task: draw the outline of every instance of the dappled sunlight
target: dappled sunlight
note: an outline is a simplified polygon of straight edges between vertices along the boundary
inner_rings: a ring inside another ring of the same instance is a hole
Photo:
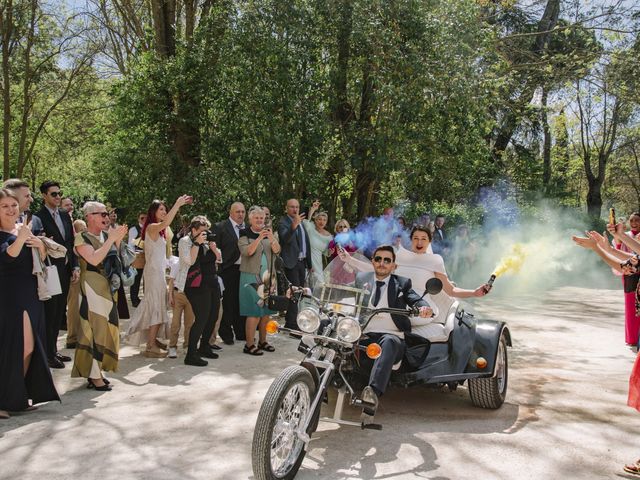
[[[508,299],[493,296],[476,305],[477,317],[508,321],[514,346],[509,351],[509,388],[505,404],[497,411],[473,408],[465,385],[452,392],[445,388],[392,388],[382,397],[376,419],[384,428],[381,432],[321,422],[296,479],[417,479],[514,478],[513,472],[531,472],[530,478],[611,478],[623,462],[637,457],[638,414],[625,406],[628,376],[635,355],[624,346],[621,292],[599,291],[567,287],[549,292],[544,298],[534,295],[521,295]],[[83,379],[70,379],[68,370],[53,372],[62,396],[62,405],[48,403],[35,412],[20,414],[0,423],[0,456],[23,479],[56,478],[156,478],[158,474],[189,480],[251,478],[251,443],[258,410],[269,386],[282,369],[301,360],[296,341],[282,334],[269,338],[278,351],[256,358],[241,354],[242,342],[223,347],[220,358],[201,369],[184,365],[181,358],[150,361],[129,345],[123,348],[119,372],[109,375],[114,388],[110,393],[87,390]],[[332,417],[336,396],[332,391],[321,415]],[[344,419],[358,421],[360,411],[345,405]]]

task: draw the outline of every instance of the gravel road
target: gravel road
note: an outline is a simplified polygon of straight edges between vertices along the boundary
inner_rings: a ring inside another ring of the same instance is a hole
[[[569,478],[592,479],[629,478],[621,471],[623,463],[640,458],[640,414],[626,406],[628,379],[635,355],[624,343],[622,292],[565,287],[538,295],[487,298],[473,305],[479,317],[508,321],[515,345],[509,351],[509,390],[505,405],[495,412],[472,407],[465,387],[453,392],[424,389],[392,390],[382,399],[377,420],[385,426],[381,433],[321,423],[297,479],[552,479]],[[220,358],[206,368],[186,367],[180,359],[151,361],[129,346],[123,347],[119,373],[112,375],[114,389],[110,393],[87,390],[82,380],[69,378],[70,368],[53,371],[63,404],[46,404],[34,412],[21,414],[0,422],[0,479],[40,480],[47,479],[245,479],[252,478],[250,451],[253,428],[261,401],[273,378],[286,366],[299,362],[295,341],[283,336],[272,340],[278,351],[259,358],[241,354],[241,345],[225,346]],[[356,419],[358,412],[345,410]]]

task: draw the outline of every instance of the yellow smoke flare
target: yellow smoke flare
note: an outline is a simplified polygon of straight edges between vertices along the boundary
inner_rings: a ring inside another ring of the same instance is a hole
[[[514,273],[518,273],[522,267],[527,256],[527,252],[522,244],[517,243],[513,245],[510,253],[502,258],[495,270],[493,274],[497,277],[507,272]]]

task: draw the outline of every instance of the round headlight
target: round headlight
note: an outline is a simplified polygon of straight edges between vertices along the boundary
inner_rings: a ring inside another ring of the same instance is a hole
[[[301,310],[298,314],[297,319],[298,326],[300,330],[306,333],[314,333],[318,329],[320,322],[320,318],[318,312],[315,310],[310,308],[306,308]]]
[[[360,338],[361,334],[361,328],[358,322],[354,319],[350,317],[346,317],[338,322],[336,329],[337,335],[339,339],[348,342],[355,342]]]

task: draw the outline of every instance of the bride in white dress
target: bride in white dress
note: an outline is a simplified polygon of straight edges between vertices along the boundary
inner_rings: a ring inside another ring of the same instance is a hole
[[[169,227],[179,210],[183,205],[191,203],[192,199],[186,194],[177,199],[172,208],[168,211],[165,203],[159,200],[154,200],[149,208],[146,221],[143,226],[141,238],[144,242],[145,265],[143,270],[144,290],[144,297],[133,315],[127,332],[128,342],[137,345],[146,341],[146,349],[143,356],[153,358],[161,358],[166,356],[165,345],[158,341],[158,337],[167,339],[167,334],[170,324],[167,308],[167,284],[165,278],[166,254],[166,228]]]

